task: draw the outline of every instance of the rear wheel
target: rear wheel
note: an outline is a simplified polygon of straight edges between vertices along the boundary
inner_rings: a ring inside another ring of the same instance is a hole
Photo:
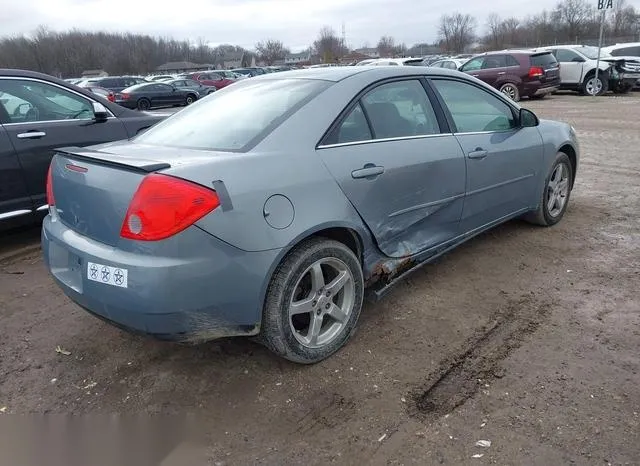
[[[300,244],[287,255],[275,272],[269,286],[263,312],[263,320],[260,341],[273,352],[291,361],[304,364],[316,363],[330,356],[341,348],[354,332],[362,305],[364,289],[364,280],[360,263],[355,254],[343,243],[323,238],[312,238]]]
[[[149,100],[145,98],[142,98],[138,100],[137,105],[138,110],[145,111],[145,110],[149,110],[151,105]]]
[[[499,88],[500,92],[504,94],[512,100],[516,102],[520,100],[520,94],[518,89],[516,85],[512,83],[505,83]]]
[[[559,222],[562,218],[566,210],[572,188],[573,174],[572,166],[568,156],[564,152],[559,152],[549,174],[546,178],[542,196],[538,209],[525,217],[525,220],[538,225],[545,226],[552,226]]]

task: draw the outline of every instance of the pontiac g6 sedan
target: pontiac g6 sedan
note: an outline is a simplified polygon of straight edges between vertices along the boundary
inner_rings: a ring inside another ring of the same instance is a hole
[[[50,211],[42,226],[43,257],[58,286],[76,303],[93,314],[126,329],[169,339],[194,342],[232,336],[253,336],[278,355],[301,364],[323,360],[343,346],[353,332],[361,310],[365,288],[378,298],[408,271],[440,255],[489,228],[519,216],[539,225],[552,226],[561,220],[567,207],[580,156],[574,129],[565,123],[542,120],[476,78],[454,71],[420,67],[363,67],[297,70],[240,81],[196,103],[131,140],[84,148],[60,148],[49,168],[47,192]]]

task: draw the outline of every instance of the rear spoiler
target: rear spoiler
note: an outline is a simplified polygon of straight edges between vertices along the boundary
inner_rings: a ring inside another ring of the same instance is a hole
[[[55,149],[55,153],[71,158],[79,160],[89,160],[93,163],[116,167],[123,169],[148,173],[171,168],[169,163],[118,155],[110,154],[106,152],[93,150],[86,148],[72,146]]]

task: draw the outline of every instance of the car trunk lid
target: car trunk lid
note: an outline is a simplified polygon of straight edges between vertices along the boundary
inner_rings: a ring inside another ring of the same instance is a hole
[[[119,241],[122,224],[129,204],[143,177],[147,174],[172,167],[169,163],[155,160],[105,153],[84,148],[70,147],[57,150],[51,164],[51,177],[56,211],[59,218],[66,226],[83,235],[100,242],[114,246]]]

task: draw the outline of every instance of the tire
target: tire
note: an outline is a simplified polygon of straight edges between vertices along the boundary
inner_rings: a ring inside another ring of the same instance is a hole
[[[601,85],[598,91],[594,94],[592,88],[595,81],[595,71],[587,75],[584,80],[581,87],[581,94],[585,95],[594,96],[592,95],[600,96],[604,94],[608,91],[608,74],[604,72],[598,74],[598,81],[600,81]]]
[[[197,97],[195,95],[191,94],[190,94],[186,96],[185,101],[185,105],[187,105],[187,106],[193,103],[197,100]]]
[[[149,110],[151,106],[151,105],[149,100],[145,98],[142,98],[138,100],[137,105],[138,110],[143,111]]]
[[[512,100],[516,102],[520,101],[520,94],[518,89],[516,85],[512,83],[505,83],[500,87],[499,91],[504,94]]]
[[[559,152],[545,181],[543,192],[537,210],[524,217],[527,222],[542,226],[551,226],[557,224],[563,217],[568,205],[570,196],[572,190],[573,172],[572,166],[568,156],[564,152]],[[564,194],[560,197],[556,194],[556,201],[559,202],[562,198],[562,203],[561,207],[556,203],[549,209],[550,197],[554,192],[559,193],[564,191]],[[558,180],[565,180],[565,188],[554,186]],[[559,175],[559,178],[554,181]]]
[[[276,354],[290,361],[302,364],[312,364],[324,360],[340,349],[348,340],[355,330],[362,306],[364,291],[364,280],[361,265],[355,254],[342,243],[324,238],[312,238],[301,243],[290,252],[276,269],[269,285],[263,310],[262,329],[258,340]],[[332,294],[327,288],[338,275],[347,278],[341,287],[337,286]],[[291,316],[290,310],[296,302],[301,312]],[[322,276],[324,283],[314,282],[312,275]],[[314,323],[319,325],[317,332],[313,332],[312,327]],[[312,273],[319,270],[319,274]]]

